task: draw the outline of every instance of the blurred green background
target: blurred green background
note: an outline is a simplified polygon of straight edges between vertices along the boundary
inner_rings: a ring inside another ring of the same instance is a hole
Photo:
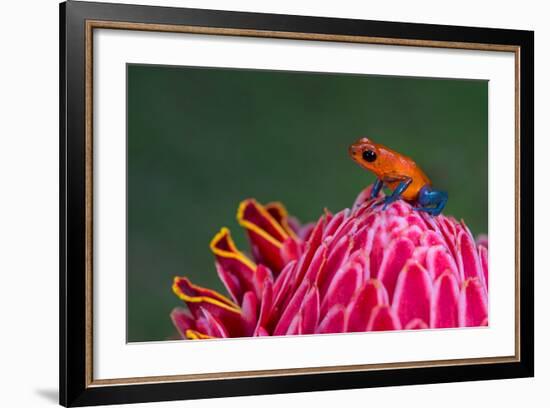
[[[413,158],[432,180],[434,187],[448,191],[449,201],[444,213],[465,220],[475,234],[487,231],[488,189],[488,83],[484,81],[435,79],[208,68],[131,65],[127,66],[128,184],[128,342],[168,339],[174,332],[169,316],[171,309],[183,303],[170,291],[174,275],[187,276],[194,282],[226,293],[216,273],[208,242],[222,226],[230,227],[239,249],[248,250],[247,242],[235,219],[236,209],[241,200],[253,196],[261,202],[282,201],[290,212],[305,222],[317,219],[325,206],[335,212],[351,205],[361,189],[374,181],[374,176],[359,167],[348,158],[347,146],[359,137],[367,136]]]

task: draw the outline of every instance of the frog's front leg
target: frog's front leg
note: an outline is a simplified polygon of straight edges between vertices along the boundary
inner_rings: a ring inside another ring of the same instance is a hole
[[[445,206],[448,200],[448,194],[445,192],[432,189],[430,186],[426,185],[419,191],[418,200],[419,207],[416,207],[415,210],[427,212],[433,216],[436,216],[440,214]]]
[[[377,179],[373,186],[371,190],[370,197],[370,199],[372,199],[376,198],[379,194],[383,186],[383,182],[381,179]]]
[[[383,205],[384,203],[383,210],[384,210],[392,203],[398,200],[406,189],[408,188],[412,181],[412,178],[408,177],[404,177],[402,181],[400,182],[391,195],[386,197],[384,200]]]

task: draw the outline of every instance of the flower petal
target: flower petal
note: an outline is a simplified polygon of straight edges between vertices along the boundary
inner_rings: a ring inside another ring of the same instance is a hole
[[[330,236],[333,236],[340,226],[348,219],[349,215],[349,210],[345,209],[334,215],[327,224],[323,232],[323,238],[326,238]]]
[[[349,262],[338,270],[328,285],[328,287],[322,301],[321,313],[326,314],[328,310],[337,304],[348,305],[354,293],[358,290],[362,283],[363,272],[361,264]]]
[[[202,308],[201,310],[204,316],[206,329],[203,331],[207,334],[212,337],[221,338],[225,338],[229,337],[227,330],[221,322],[209,312],[206,308]]]
[[[251,243],[253,254],[258,263],[262,263],[269,267],[276,275],[281,271],[285,264],[284,260],[281,254],[281,250],[283,243],[289,236],[283,228],[262,205],[252,199],[241,201],[237,214],[237,219],[240,225],[246,229]]]
[[[349,257],[348,263],[355,263],[359,265],[362,272],[362,280],[363,282],[367,281],[370,277],[370,272],[369,268],[368,257],[365,251],[361,249],[357,249],[359,250],[353,251]]]
[[[298,232],[297,232],[299,239],[303,242],[308,241],[314,229],[315,225],[315,223],[308,223],[304,225],[300,225],[296,222],[297,223],[291,223],[291,225],[299,225]],[[294,228],[296,227],[291,227]]]
[[[395,240],[390,243],[389,247],[385,250],[384,255],[377,278],[383,283],[388,292],[390,299],[392,299],[398,275],[399,275],[408,259],[412,257],[414,250],[414,244],[407,238],[403,237]]]
[[[434,231],[430,230],[426,230],[428,231],[424,231],[423,235],[420,240],[421,244],[421,245],[431,247],[431,246],[442,245],[446,245],[444,240],[442,236],[438,233]]]
[[[210,248],[216,258],[216,265],[219,276],[234,300],[240,305],[243,295],[246,291],[253,290],[259,295],[261,292],[261,288],[256,286],[257,283],[254,276],[256,269],[256,265],[241,252],[237,248],[227,228],[222,228],[219,233],[215,235],[210,244]]]
[[[420,330],[427,329],[429,328],[427,324],[421,319],[416,318],[412,320],[406,325],[405,330]]]
[[[321,296],[323,297],[333,277],[340,268],[347,260],[349,256],[353,242],[351,236],[343,236],[340,240],[327,255],[326,265],[319,272],[317,276],[317,282],[316,282],[320,289]]]
[[[300,334],[313,334],[318,323],[320,312],[320,302],[319,293],[317,287],[313,286],[308,293],[305,298],[301,307],[300,315],[302,316],[301,321]]]
[[[405,218],[398,216],[388,216],[388,214],[385,214],[385,218],[386,222],[384,224],[384,228],[389,234],[389,240],[392,240],[397,237],[404,236],[404,232],[406,231],[409,226]]]
[[[429,247],[421,246],[419,246],[415,248],[413,252],[412,259],[416,260],[418,263],[425,267],[426,267],[426,258]]]
[[[387,212],[389,209],[389,213],[393,215],[394,214],[401,216],[405,216],[409,214],[411,212],[411,208],[409,204],[407,204],[402,200],[398,200],[393,203],[388,207]]]
[[[298,287],[309,269],[312,262],[315,262],[315,257],[317,254],[320,245],[322,245],[322,238],[324,222],[324,217],[321,217],[315,225],[311,233],[309,238],[305,244],[305,248],[301,257],[297,265],[297,273],[295,274],[294,287]],[[317,268],[310,275],[311,281],[315,280],[320,265],[315,265],[311,268]]]
[[[482,282],[483,275],[475,243],[468,231],[460,231],[457,240],[458,248],[460,256],[458,261],[459,265],[459,270],[461,274],[462,280],[466,280],[470,278],[479,278]]]
[[[197,319],[203,317],[202,309],[206,309],[230,331],[239,335],[243,334],[243,325],[241,311],[239,307],[217,292],[193,284],[186,278],[175,277],[172,288],[175,294],[186,303],[193,316]]]
[[[329,243],[329,251],[332,251],[333,247],[345,236],[350,236],[354,235],[356,229],[357,223],[352,219],[348,219],[341,224],[337,231],[331,236],[332,238]]]
[[[423,234],[423,230],[418,226],[416,225],[412,225],[404,230],[403,232],[403,236],[404,236],[411,240],[415,246],[420,244],[420,240]]]
[[[269,323],[272,309],[273,305],[273,286],[271,280],[266,280],[264,286],[262,295],[259,315],[254,335],[258,335],[262,329],[265,330]]]
[[[459,325],[462,327],[474,327],[483,325],[488,317],[488,304],[485,289],[478,278],[470,278],[464,282],[459,301]]]
[[[369,256],[369,268],[371,277],[378,278],[380,274],[379,270],[383,260],[386,247],[386,240],[383,235],[384,235],[382,228],[380,227],[380,223],[377,222],[372,226],[368,232],[365,248]]]
[[[273,296],[272,317],[278,317],[281,312],[286,304],[287,300],[292,296],[293,278],[295,274],[296,266],[296,261],[293,261],[287,264],[275,281],[273,288]]]
[[[211,338],[213,337],[195,330],[189,329],[185,331],[185,337],[188,339],[192,340],[209,339],[213,339]]]
[[[300,257],[301,253],[301,246],[295,239],[288,237],[283,243],[280,252],[282,261],[285,265],[291,261],[296,260]]]
[[[195,319],[188,310],[178,307],[173,309],[170,315],[172,321],[177,330],[183,339],[186,337],[185,334],[186,330],[195,328]]]
[[[401,325],[398,318],[389,306],[384,305],[375,307],[372,312],[367,327],[367,331],[378,331],[399,330],[401,329]]]
[[[265,205],[266,210],[273,218],[284,230],[290,237],[294,239],[298,239],[297,233],[297,229],[293,229],[291,225],[286,207],[280,202],[272,202]]]
[[[355,233],[354,237],[354,241],[352,249],[352,252],[366,248],[367,241],[369,233],[370,227],[371,226],[363,226]]]
[[[265,265],[259,264],[256,269],[254,276],[254,288],[259,288],[258,293],[254,291],[256,295],[260,294],[259,299],[261,299],[261,295],[263,292],[265,285],[267,281],[273,283],[274,280],[271,271]]]
[[[312,259],[306,272],[305,273],[304,280],[312,284],[316,283],[320,279],[319,276],[323,271],[326,264],[328,248],[325,244],[321,244],[317,249]]]
[[[358,220],[357,230],[359,230],[365,227],[373,227],[373,226],[377,221],[379,217],[376,213],[372,213],[364,212],[362,215],[356,214],[356,216]]]
[[[479,246],[479,245],[483,246],[488,249],[489,242],[488,235],[485,234],[481,234],[477,236],[476,241],[477,245]]]
[[[426,265],[427,269],[431,276],[434,280],[438,279],[443,273],[447,271],[451,271],[459,279],[458,269],[456,263],[452,257],[445,248],[444,246],[438,245],[429,248],[426,257]]]
[[[302,325],[302,317],[301,313],[298,313],[291,321],[285,335],[289,336],[292,335],[296,335],[303,334],[300,332]]]
[[[369,279],[355,295],[353,300],[346,309],[345,327],[347,332],[362,332],[366,330],[373,309],[378,306],[387,305],[388,303],[388,295],[382,283],[376,279]]]
[[[458,252],[455,244],[456,240],[456,236],[457,232],[455,224],[451,219],[442,216],[432,217],[428,214],[422,213],[423,217],[426,222],[433,222],[436,226],[437,230],[439,230],[446,243],[447,247],[452,253],[455,258],[458,259]]]
[[[415,261],[408,261],[399,276],[396,283],[395,292],[392,302],[392,308],[399,318],[402,324],[406,326],[412,319],[419,318],[426,322],[430,322],[430,301],[432,290],[431,278],[426,270],[419,264]]]
[[[484,278],[484,282],[486,290],[488,291],[488,250],[487,246],[481,245],[479,245],[478,248],[481,265]]]
[[[303,301],[298,314],[294,318],[288,328],[287,335],[302,334],[313,334],[318,322],[320,309],[319,302],[319,294],[316,287],[311,287]]]
[[[298,313],[303,300],[308,290],[308,286],[304,283],[298,289],[294,294],[290,301],[282,313],[276,326],[274,330],[273,335],[285,335],[293,319]]]
[[[205,302],[210,304],[217,305],[222,308],[233,311],[240,312],[240,311],[237,305],[224,296],[213,290],[201,287],[191,283],[188,278],[175,277],[172,288],[175,294],[183,300],[192,303],[200,303]]]
[[[343,305],[336,305],[328,311],[317,328],[316,332],[320,334],[339,333],[343,333],[345,312]]]
[[[371,184],[366,188],[362,190],[356,198],[352,208],[355,211],[361,207],[367,202],[371,200],[370,195],[372,190],[373,184]],[[379,193],[378,197],[381,194]]]
[[[435,328],[445,328],[458,327],[459,287],[456,274],[447,270],[439,276],[434,285],[433,294],[431,300],[430,327]]]
[[[422,217],[418,212],[414,211],[415,212],[410,212],[405,218],[408,225],[417,227],[422,231],[422,235],[420,238],[424,238],[425,232],[429,231],[427,223],[426,223]]]
[[[245,336],[250,336],[254,330],[257,323],[258,313],[258,300],[254,292],[249,291],[245,293],[243,297],[242,310],[241,314],[242,316]]]

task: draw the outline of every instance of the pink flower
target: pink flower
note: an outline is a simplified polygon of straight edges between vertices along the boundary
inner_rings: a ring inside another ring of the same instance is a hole
[[[227,289],[230,298],[191,283],[187,278],[175,277],[172,290],[188,307],[173,309],[171,318],[182,337],[189,339],[352,332],[479,326],[488,325],[488,240],[484,236],[482,244],[477,245],[465,223],[443,215],[435,217],[416,211],[405,201],[397,201],[384,210],[377,204],[381,198],[369,200],[370,186],[360,194],[351,210],[346,209],[333,215],[327,211],[315,224],[303,226],[289,216],[281,203],[262,205],[252,199],[242,201],[236,218],[249,235],[252,258],[237,249],[227,228],[223,228],[212,240],[210,247],[215,256],[218,275]]]

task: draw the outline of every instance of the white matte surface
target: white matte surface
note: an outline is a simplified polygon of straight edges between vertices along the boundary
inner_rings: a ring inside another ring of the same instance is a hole
[[[100,29],[94,33],[94,147],[95,151],[94,176],[95,243],[94,266],[94,377],[100,379],[130,377],[361,364],[514,355],[514,198],[510,183],[514,178],[514,59],[512,53],[433,49],[360,44],[341,44],[322,42],[121,31]],[[338,335],[235,339],[195,342],[126,343],[126,241],[125,157],[126,153],[126,63],[140,63],[374,74],[480,79],[489,80],[490,180],[490,328],[372,333]]]

